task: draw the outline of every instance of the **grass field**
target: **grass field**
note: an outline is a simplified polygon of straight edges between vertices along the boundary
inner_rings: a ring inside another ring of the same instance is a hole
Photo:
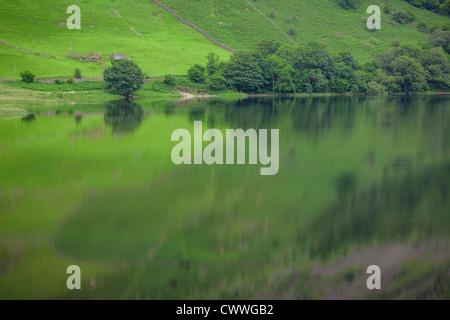
[[[115,52],[124,54],[135,61],[148,76],[161,76],[173,72],[178,75],[186,74],[189,67],[196,63],[206,63],[204,58],[208,52],[217,52],[225,61],[231,53],[214,45],[196,31],[180,22],[149,0],[117,0],[113,2],[102,0],[80,1],[76,3],[81,9],[82,30],[69,30],[65,24],[69,16],[65,11],[74,2],[69,0],[24,0],[16,1],[0,0],[0,40],[15,48],[0,43],[0,78],[19,78],[20,72],[30,70],[40,78],[71,77],[75,68],[81,69],[84,77],[101,77],[102,71],[110,62],[104,60],[103,66],[93,62],[87,63],[67,58],[72,38],[72,52],[87,54],[92,52],[99,53],[105,58]],[[382,29],[375,32],[369,32],[364,21],[368,16],[365,8],[374,3],[364,0],[355,10],[343,10],[335,0],[287,0],[281,5],[276,0],[253,0],[252,3],[287,32],[292,29],[296,34],[292,37],[296,42],[305,43],[313,41],[324,43],[332,53],[349,50],[362,62],[370,60],[374,55],[391,47],[392,40],[403,42],[426,42],[428,35],[412,24],[398,25],[390,23],[393,15],[382,13]],[[246,0],[229,0],[215,1],[212,10],[210,1],[202,0],[191,1],[175,0],[161,0],[182,17],[195,24],[223,44],[239,50],[250,49],[260,40],[269,39],[287,43],[293,43],[265,17],[252,8]],[[412,6],[401,0],[383,0],[382,4],[387,5],[395,11],[412,11],[416,17],[415,24],[425,23],[429,28],[449,23],[450,19]],[[141,36],[134,33],[131,28],[135,29]],[[120,14],[120,19],[111,9]],[[14,48],[26,49],[30,53]]]
[[[428,35],[412,24],[404,25],[391,24],[392,14],[386,14],[382,12],[382,29],[375,32],[369,32],[364,19],[371,15],[366,13],[368,6],[376,4],[382,7],[380,2],[395,11],[411,11],[416,17],[415,24],[422,22],[431,27],[435,25],[441,26],[450,22],[448,17],[438,15],[429,11],[416,8],[403,1],[397,0],[370,1],[364,0],[353,10],[345,10],[340,7],[337,0],[286,0],[281,3],[275,0],[252,0],[251,2],[267,16],[273,20],[288,33],[291,28],[295,30],[294,40],[301,43],[320,42],[327,46],[330,52],[351,51],[361,62],[372,59],[374,54],[382,52],[391,46],[391,41],[397,39],[404,43],[409,42],[426,42]],[[165,4],[186,19],[196,24],[220,42],[239,50],[251,48],[259,41],[269,39],[287,43],[293,43],[268,20],[252,8],[246,0],[230,0],[214,1],[214,11],[212,16],[210,1],[202,0],[193,1],[173,0],[160,0]]]
[[[226,60],[230,53],[216,46],[194,30],[180,23],[173,17],[149,1],[139,0],[109,2],[104,0],[86,1],[75,2],[81,9],[82,30],[69,30],[65,24],[69,16],[66,12],[67,7],[75,3],[68,0],[57,1],[53,0],[23,0],[12,3],[7,0],[0,0],[0,40],[12,46],[55,57],[49,58],[13,49],[4,45],[0,45],[0,78],[14,78],[14,65],[17,79],[21,71],[28,70],[33,72],[39,77],[61,77],[73,76],[74,68],[80,68],[84,77],[102,77],[102,66],[95,63],[85,63],[66,58],[69,51],[71,38],[73,52],[81,53],[100,52],[105,59],[113,53],[123,53],[137,63],[149,76],[161,76],[172,72],[172,65],[174,74],[185,74],[188,68],[196,63],[203,62],[208,52],[215,52]],[[109,8],[116,10],[122,17],[117,17]],[[130,29],[133,28],[142,35],[143,39]]]

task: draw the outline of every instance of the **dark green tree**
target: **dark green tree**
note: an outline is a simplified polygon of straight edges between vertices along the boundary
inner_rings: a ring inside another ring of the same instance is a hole
[[[349,67],[353,70],[358,70],[361,68],[359,64],[350,52],[346,51],[348,52],[343,52],[339,53],[335,60],[336,62],[341,63]]]
[[[210,77],[209,84],[210,89],[215,91],[219,91],[223,90],[227,88],[227,81],[222,75],[218,74],[215,74]]]
[[[197,64],[188,70],[188,78],[192,81],[196,82],[197,83],[203,83],[206,79],[207,78],[206,71],[204,67],[198,64]]]
[[[281,72],[284,68],[286,64],[284,63],[282,59],[277,56],[273,55],[269,55],[266,59],[266,63],[267,69],[270,74],[272,78],[272,92],[275,92],[275,88],[276,82],[277,82]]]
[[[23,82],[28,83],[33,83],[35,78],[35,75],[29,71],[23,71],[25,72],[21,72],[20,75]]]
[[[77,68],[76,67],[74,74],[74,78],[77,79],[82,79],[82,75],[81,71]]]
[[[312,92],[326,92],[328,89],[328,81],[325,76],[320,69],[312,69],[307,72],[306,77],[307,75],[306,80],[309,85],[310,86],[306,85],[306,88],[310,87],[312,90]]]
[[[424,68],[428,71],[428,76],[427,80],[429,84],[433,89],[442,90],[448,90],[450,87],[450,63],[445,53],[441,47],[433,48],[425,52],[421,58],[420,62]]]
[[[400,24],[406,24],[411,22],[414,20],[414,16],[411,13],[407,12],[395,12],[393,15],[392,19],[396,22]]]
[[[213,53],[209,53],[206,57],[207,61],[206,68],[208,76],[211,76],[219,72],[220,63],[219,62],[219,57],[217,54]]]
[[[144,75],[140,67],[131,61],[123,59],[124,60],[112,60],[112,67],[108,68],[104,71],[105,89],[108,92],[114,94],[122,95],[126,98],[129,99],[133,93],[141,89],[143,85],[144,81]]]
[[[288,65],[286,65],[280,72],[278,76],[278,78],[276,82],[276,89],[278,92],[287,93],[291,93],[296,91],[296,88],[293,80],[293,76],[295,73],[295,71],[292,66]]]
[[[164,84],[170,86],[175,86],[176,84],[175,77],[172,75],[166,74],[163,81]]]
[[[429,37],[428,43],[431,45],[435,47],[442,47],[447,54],[450,54],[450,31],[435,30]]]
[[[372,81],[367,84],[367,90],[366,94],[370,96],[372,96],[385,95],[386,93],[385,88],[381,85],[374,81]]]
[[[264,58],[266,58],[270,55],[275,55],[275,54],[280,47],[280,43],[270,40],[263,40],[257,43],[255,50],[260,51]]]
[[[246,92],[260,92],[264,88],[266,81],[263,70],[258,62],[257,58],[252,54],[248,52],[238,52],[233,54],[225,68],[223,75],[231,85],[239,91]]]
[[[351,9],[355,9],[360,1],[361,0],[339,0],[341,1],[339,3],[341,7],[347,10]]]
[[[423,91],[427,89],[427,84],[426,80],[427,76],[427,71],[423,68],[421,64],[414,59],[406,56],[399,56],[392,64],[392,69],[394,74],[397,78],[397,83],[403,92],[409,93],[410,92],[418,92]]]

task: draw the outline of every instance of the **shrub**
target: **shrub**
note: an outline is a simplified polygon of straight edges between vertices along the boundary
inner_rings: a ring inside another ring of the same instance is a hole
[[[188,70],[188,76],[190,80],[195,82],[198,83],[203,83],[206,79],[206,69],[202,66],[198,64],[197,64],[192,67],[192,68]]]
[[[227,81],[226,80],[223,76],[217,74],[210,77],[209,87],[211,90],[218,91],[226,89],[227,85]]]
[[[386,95],[385,94],[386,92],[384,87],[376,82],[374,81],[372,81],[367,84],[367,90],[366,94],[370,96]]]
[[[217,54],[210,52],[206,57],[207,60],[206,69],[209,76],[216,74],[218,71],[219,73],[220,67],[219,57]]]
[[[25,71],[21,73],[20,74],[21,78],[23,82],[28,83],[33,83],[35,78],[35,75],[29,71]]]
[[[175,81],[175,77],[172,75],[166,74],[163,81],[163,84],[170,86],[175,86],[176,82]]]
[[[67,81],[68,84],[73,84],[74,82],[72,78],[69,78]]]
[[[399,47],[401,43],[398,39],[395,39],[391,41],[391,44],[395,47]]]
[[[388,6],[386,6],[383,8],[383,12],[386,14],[390,14],[392,13],[392,9]]]
[[[340,0],[340,3],[339,3],[341,7],[347,10],[354,9],[355,9],[360,1],[361,0]]]
[[[62,81],[58,79],[55,79],[54,83],[58,85],[62,84]]]
[[[447,54],[450,54],[450,31],[447,31],[435,30],[429,37],[428,43],[432,46],[437,47],[442,47]]]
[[[82,79],[82,75],[80,70],[77,68],[76,67],[74,74],[74,78],[77,79]]]
[[[413,21],[414,17],[410,13],[404,12],[397,12],[393,14],[393,20],[398,23],[402,24],[406,24]]]
[[[290,28],[288,32],[290,34],[288,35],[295,36],[297,35],[297,32],[295,28]]]
[[[272,12],[270,12],[269,16],[271,17],[269,18],[273,18],[272,19],[276,17],[275,13],[273,10]]]

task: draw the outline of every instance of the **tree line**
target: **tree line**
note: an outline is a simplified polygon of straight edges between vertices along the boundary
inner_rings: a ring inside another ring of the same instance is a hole
[[[197,64],[188,71],[188,76],[192,81],[200,83],[207,82],[211,90],[217,90],[228,89],[248,93],[339,93],[364,94],[371,95],[419,92],[431,90],[436,91],[450,90],[450,65],[448,52],[450,35],[449,31],[434,32],[428,45],[399,44],[395,42],[393,48],[375,56],[372,62],[360,64],[350,52],[344,52],[334,55],[330,54],[322,45],[314,43],[298,46],[282,44],[271,41],[260,42],[253,51],[234,53],[228,62],[220,62],[218,56],[212,53],[207,56],[207,66]]]

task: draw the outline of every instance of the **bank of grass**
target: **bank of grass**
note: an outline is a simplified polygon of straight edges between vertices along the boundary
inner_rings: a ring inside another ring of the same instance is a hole
[[[18,104],[24,108],[31,106],[39,106],[54,107],[66,104],[72,104],[97,103],[122,98],[119,96],[105,93],[101,83],[91,83],[59,85],[52,83],[34,83],[28,84],[20,82],[4,82],[0,84],[0,107],[11,106],[16,107]],[[74,90],[79,85],[79,90]]]
[[[34,83],[26,83],[20,81],[16,82],[4,82],[0,83],[0,118],[9,118],[22,117],[30,113],[37,113],[49,111],[56,112],[72,112],[76,111],[89,112],[102,111],[104,102],[123,99],[123,96],[110,94],[104,91],[104,85],[103,81],[94,81],[73,83],[71,84],[65,82],[61,84],[36,82]],[[155,80],[144,83],[143,88],[139,91],[135,93],[134,98],[137,103],[175,101],[182,98],[181,92],[185,92],[191,94],[200,96],[207,95],[212,95],[231,100],[246,98],[247,94],[233,92],[229,90],[217,92],[208,90],[208,84],[198,84],[191,81],[186,77],[176,77],[177,84],[174,86],[165,85],[162,80]]]
[[[376,53],[381,53],[392,47],[392,40],[398,40],[402,43],[414,43],[427,42],[428,32],[433,28],[441,28],[450,22],[449,17],[440,15],[426,10],[417,8],[404,1],[398,0],[387,0],[377,1],[362,0],[355,9],[346,10],[341,7],[338,0],[287,0],[282,2],[275,0],[250,0],[255,6],[279,25],[286,32],[291,32],[291,37],[297,42],[304,44],[311,42],[318,42],[326,46],[329,53],[337,53],[343,51],[350,51],[361,62],[371,61]],[[159,0],[184,18],[196,24],[219,41],[238,50],[247,50],[251,48],[261,40],[272,40],[292,45],[292,41],[273,25],[270,21],[253,9],[247,0],[229,0],[215,1],[212,14],[210,1]],[[367,7],[375,4],[381,7],[381,29],[374,32],[369,31],[366,25],[366,19],[371,15],[366,13]],[[392,15],[383,11],[384,6],[389,6],[393,11],[400,12],[410,11],[415,17],[414,23],[402,25],[392,22]],[[416,25],[425,24],[426,30],[420,30]]]
[[[24,100],[28,101],[37,100],[51,100],[55,99],[62,103],[65,100],[72,102],[81,102],[88,100],[97,99],[98,102],[123,98],[121,96],[109,94],[104,91],[104,81],[89,81],[72,83],[62,82],[61,84],[41,82],[27,83],[20,81],[14,82],[6,82],[0,83],[0,102],[10,100]],[[208,83],[197,83],[190,80],[185,76],[177,76],[175,85],[165,85],[163,79],[152,80],[144,83],[142,89],[135,93],[135,98],[160,98],[164,97],[171,98],[181,98],[180,92],[196,95],[216,95],[222,97],[247,97],[247,94],[239,93],[229,90],[216,91],[210,90]]]
[[[11,46],[32,51],[29,53],[0,44],[0,78],[13,79],[16,68],[15,79],[19,78],[20,72],[30,70],[40,78],[46,77],[51,78],[73,76],[74,68],[79,68],[84,76],[96,78],[101,77],[104,66],[108,66],[109,61],[105,59],[113,53],[123,53],[138,64],[149,76],[162,76],[172,70],[176,74],[183,74],[193,65],[202,59],[210,52],[215,52],[225,61],[231,53],[219,47],[191,28],[183,24],[150,1],[145,0],[109,1],[104,0],[80,1],[76,3],[81,9],[82,25],[80,30],[69,30],[65,24],[69,16],[66,11],[69,6],[75,4],[70,0],[22,0],[19,5],[8,0],[0,0],[0,40]],[[93,52],[102,54],[104,63],[99,65],[95,62],[84,62],[67,58],[70,40],[72,38],[72,51],[76,53],[88,54]],[[121,17],[117,17],[110,8],[116,10]],[[135,29],[141,36],[133,32],[131,28]]]

